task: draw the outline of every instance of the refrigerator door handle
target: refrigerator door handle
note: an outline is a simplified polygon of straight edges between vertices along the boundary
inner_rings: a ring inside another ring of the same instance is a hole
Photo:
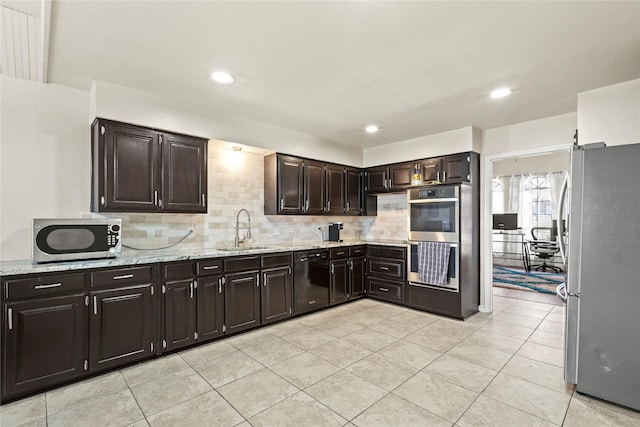
[[[563,265],[566,271],[567,266],[567,262],[565,248],[565,240],[564,235],[566,230],[563,226],[563,219],[566,201],[566,195],[568,187],[569,181],[569,175],[565,173],[565,176],[562,187],[560,193],[558,205],[559,206],[557,224],[558,222],[558,235],[557,233],[558,244]]]

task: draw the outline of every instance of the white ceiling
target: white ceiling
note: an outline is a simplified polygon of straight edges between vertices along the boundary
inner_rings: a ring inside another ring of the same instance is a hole
[[[52,7],[48,82],[89,90],[93,78],[180,99],[211,110],[219,110],[341,143],[369,147],[468,126],[484,129],[576,111],[577,93],[640,77],[640,2],[318,2],[54,1]],[[236,77],[236,83],[226,86],[212,84],[207,75],[216,68],[226,70]],[[500,101],[486,98],[491,89],[510,86],[514,94]],[[364,126],[373,122],[382,129],[374,136],[363,133]]]

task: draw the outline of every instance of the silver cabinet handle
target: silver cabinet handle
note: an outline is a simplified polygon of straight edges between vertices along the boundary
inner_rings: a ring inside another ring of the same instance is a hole
[[[384,266],[380,266],[379,269],[384,271],[388,271],[389,269],[389,268]]]
[[[194,289],[198,289],[197,288],[198,285],[197,280],[194,280],[193,284],[194,282]]]
[[[189,287],[189,297],[192,298],[193,298],[194,294],[194,286],[193,282],[190,282]]]
[[[41,285],[37,285],[33,288],[36,289],[44,289],[60,287],[63,284],[61,283],[55,283],[53,284]]]
[[[388,188],[391,188],[392,186],[392,180],[390,177],[389,181],[389,185]]]
[[[280,201],[280,210],[283,210],[284,208],[284,198],[281,198]]]
[[[205,204],[205,195],[206,194],[202,193],[202,205],[204,208]]]
[[[327,211],[330,211],[331,209],[331,205],[330,201],[327,201]]]
[[[353,262],[351,259],[349,263],[350,267],[350,270],[353,271]]]
[[[213,266],[205,266],[204,265],[203,270],[210,270],[217,269],[220,267],[216,265]]]
[[[384,292],[388,292],[390,290],[387,288],[381,288],[383,287],[379,288],[379,290]]]
[[[338,252],[336,253],[337,257],[339,255],[343,255],[346,253],[343,251],[342,252]]]
[[[347,200],[346,207],[346,211],[349,211],[350,209],[350,204]]]
[[[309,210],[309,200],[306,200],[305,203],[305,212]]]
[[[117,280],[133,278],[135,276],[132,274],[127,274],[125,275],[115,276],[114,275],[113,280]]]
[[[267,277],[266,273],[263,273],[263,286],[266,287],[267,285],[267,279],[266,275]]]
[[[162,199],[160,197],[158,200],[158,206],[161,208],[163,205]]]
[[[12,308],[9,308],[7,312],[8,319],[7,320],[8,326],[8,330],[12,330],[13,329],[12,316]]]
[[[259,273],[256,273],[256,286],[259,287],[260,283],[259,277]]]
[[[331,264],[331,274],[334,274],[334,264]]]
[[[156,190],[154,190],[154,205],[158,206],[158,191]]]
[[[440,181],[440,173],[439,170],[436,174],[437,178],[435,179],[438,181]]]
[[[94,315],[96,315],[98,314],[97,307],[97,297],[95,296],[93,296],[93,301]]]
[[[218,282],[218,291],[221,295],[222,291],[222,279],[219,279]]]
[[[105,206],[106,203],[105,198],[106,197],[102,196],[100,198],[100,202],[101,206]]]
[[[446,171],[443,171],[443,182],[446,182]]]

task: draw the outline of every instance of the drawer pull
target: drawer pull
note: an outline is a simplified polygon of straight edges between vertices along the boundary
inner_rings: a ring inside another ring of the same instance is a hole
[[[344,255],[345,252],[343,251],[341,252],[337,252],[336,255]]]
[[[208,270],[217,269],[220,267],[217,265],[213,266],[205,266],[204,265],[203,270]]]
[[[113,280],[118,280],[132,278],[135,276],[132,274],[127,274],[125,275],[115,276],[114,275]]]
[[[384,271],[388,271],[389,269],[389,268],[384,266],[380,266],[379,269]]]
[[[61,283],[55,283],[53,284],[41,285],[37,285],[33,288],[36,289],[44,289],[60,287],[63,284]]]
[[[384,292],[388,292],[390,290],[387,288],[381,288],[383,287],[379,288],[379,290]]]

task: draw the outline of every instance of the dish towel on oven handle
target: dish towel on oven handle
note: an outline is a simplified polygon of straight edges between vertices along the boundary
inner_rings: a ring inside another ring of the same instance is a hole
[[[418,272],[420,280],[424,283],[439,286],[446,286],[447,282],[448,271],[451,243],[435,242],[418,242]]]

